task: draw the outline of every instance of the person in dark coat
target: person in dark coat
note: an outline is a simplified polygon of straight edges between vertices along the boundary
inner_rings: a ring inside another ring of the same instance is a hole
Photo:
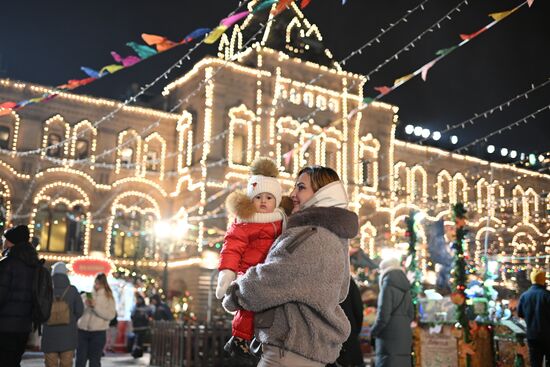
[[[153,319],[157,321],[164,320],[165,320],[169,321],[174,319],[173,315],[169,307],[166,303],[161,301],[160,295],[156,294],[151,297],[151,303],[155,306],[154,308]]]
[[[19,366],[29,334],[32,330],[32,286],[36,267],[40,264],[36,250],[29,243],[29,230],[27,226],[22,225],[9,229],[4,234],[4,257],[0,261],[0,366],[5,367]]]
[[[411,286],[398,260],[396,259],[386,259],[380,263],[380,280],[381,290],[378,301],[377,317],[371,331],[371,335],[376,338],[376,367],[398,367],[411,366],[412,336],[411,323],[414,317],[414,312],[410,290]]]
[[[77,321],[83,313],[84,307],[81,297],[76,287],[72,286],[67,275],[67,269],[65,263],[61,262],[57,262],[52,267],[52,271],[53,291],[54,297],[61,297],[67,304],[69,308],[70,319],[69,324],[50,326],[44,323],[41,345],[41,349],[45,354],[45,363],[46,367],[72,367],[74,354],[77,345],[78,335]]]
[[[532,367],[543,367],[543,357],[546,357],[546,366],[550,366],[550,292],[545,288],[546,284],[546,273],[542,270],[534,270],[531,274],[531,280],[533,285],[525,292],[520,297],[518,308],[518,316],[525,319],[527,326],[527,341],[529,349],[530,359]]]
[[[152,316],[151,309],[146,305],[143,297],[137,294],[136,299],[136,303],[132,311],[131,315],[132,325],[135,336],[134,346],[133,349],[137,348],[143,350],[143,343],[149,329],[149,321]]]
[[[348,338],[343,344],[340,354],[335,364],[326,365],[332,367],[361,367],[365,366],[359,338],[362,327],[363,319],[363,304],[360,292],[355,281],[351,278],[347,297],[340,305],[349,320],[351,327],[351,332]]]

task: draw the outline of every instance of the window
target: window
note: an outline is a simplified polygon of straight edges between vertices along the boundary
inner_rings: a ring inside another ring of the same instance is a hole
[[[246,151],[246,140],[245,136],[244,136],[240,134],[234,134],[233,138],[232,157],[232,162],[236,164],[241,164],[245,163]]]
[[[147,152],[146,159],[146,169],[147,171],[151,171],[158,172],[160,167],[158,155],[156,151],[149,151],[151,152]]]
[[[61,136],[57,134],[53,133],[48,134],[47,145],[49,147],[46,154],[50,157],[60,157],[62,152],[62,146],[58,145],[61,141]],[[56,145],[52,147],[51,148],[52,145]]]
[[[0,148],[3,149],[9,149],[9,145],[10,131],[9,127],[4,126],[0,126]]]
[[[124,165],[130,165],[133,161],[133,149],[131,148],[124,148],[121,152],[121,164]]]
[[[40,248],[42,251],[55,252],[74,252],[78,253],[82,251],[84,246],[84,240],[86,228],[83,208],[78,205],[71,210],[64,204],[59,204],[52,208],[47,203],[43,203],[38,209],[35,219],[35,226],[36,232],[40,240]]]
[[[78,159],[86,159],[88,156],[88,150],[89,144],[87,140],[83,139],[79,139],[76,141],[75,154],[75,158]]]
[[[135,211],[126,213],[120,210],[116,212],[116,217],[113,223],[111,242],[111,252],[117,257],[132,258],[153,257],[152,248],[153,250],[153,239],[151,235],[151,230],[155,219],[150,215],[143,215]]]
[[[363,181],[363,185],[372,186],[372,166],[370,161],[365,159],[362,162]]]

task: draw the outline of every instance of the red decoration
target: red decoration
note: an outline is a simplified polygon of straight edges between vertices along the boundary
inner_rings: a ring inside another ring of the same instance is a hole
[[[78,275],[89,276],[94,276],[99,273],[103,273],[107,275],[113,270],[110,261],[100,259],[84,258],[73,260],[72,265],[73,272]]]
[[[465,295],[459,292],[455,292],[451,294],[450,298],[453,303],[457,305],[462,305],[465,301]]]

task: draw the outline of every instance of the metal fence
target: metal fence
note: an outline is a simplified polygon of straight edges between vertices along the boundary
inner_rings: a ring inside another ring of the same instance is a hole
[[[227,323],[222,322],[205,325],[189,325],[176,321],[158,321],[153,323],[151,330],[151,354],[150,365],[162,367],[181,366],[206,366],[211,367],[224,366],[228,366],[232,364],[227,353],[223,352],[223,347],[227,341],[231,336],[231,326]]]

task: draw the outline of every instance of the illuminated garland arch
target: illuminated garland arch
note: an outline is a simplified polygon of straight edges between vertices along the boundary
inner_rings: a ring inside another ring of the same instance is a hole
[[[10,133],[9,136],[10,142],[8,148],[15,152],[17,151],[17,145],[19,132],[20,122],[20,116],[15,111],[11,110],[11,111],[4,115],[0,116],[0,125],[10,128]],[[5,121],[5,117],[13,117],[13,121]],[[12,125],[14,130],[12,132],[11,129]]]
[[[193,115],[187,111],[183,111],[180,117],[177,122],[176,126],[176,130],[178,134],[178,156],[177,160],[178,168],[178,173],[183,173],[185,166],[190,166],[192,163],[193,141],[193,133],[192,124],[197,122],[193,122]],[[187,147],[185,143],[186,143],[187,141]]]
[[[436,189],[437,193],[437,199],[439,204],[444,204],[445,195],[447,197],[447,201],[450,205],[451,201],[451,198],[455,196],[453,189],[454,187],[452,181],[452,177],[447,170],[441,170],[437,175],[437,185]],[[445,186],[447,186],[445,191]]]
[[[161,219],[161,211],[158,202],[151,196],[145,193],[138,191],[127,191],[115,197],[111,206],[110,214],[106,231],[105,252],[106,256],[110,259],[111,255],[110,248],[111,244],[113,225],[116,215],[117,210],[120,210],[125,213],[136,211],[142,214],[153,214],[157,219]],[[138,198],[140,201],[139,205],[126,205],[122,203],[123,200],[131,197]],[[144,202],[149,205],[143,205]]]
[[[60,114],[56,114],[50,118],[45,121],[43,125],[43,135],[42,146],[41,157],[45,157],[47,152],[46,148],[48,144],[49,131],[51,130],[51,127],[57,125],[62,129],[63,133],[61,139],[65,141],[62,145],[63,147],[63,158],[67,159],[69,151],[70,141],[70,135],[71,129],[69,124]]]
[[[256,118],[255,114],[243,104],[241,105],[230,109],[228,114],[230,118],[229,127],[229,137],[227,147],[227,154],[229,166],[231,168],[235,168],[244,171],[249,171],[249,165],[252,161],[254,153],[254,133],[253,124]],[[233,162],[233,155],[235,131],[238,128],[246,130],[246,156],[244,164],[236,163]]]
[[[159,143],[161,148],[160,157],[157,157],[157,160],[160,160],[160,168],[159,172],[160,174],[159,179],[164,181],[166,150],[166,140],[157,132],[153,132],[144,139],[143,151],[142,158],[142,171],[141,175],[143,176],[146,174],[147,166],[147,162],[148,160],[147,155],[151,149],[150,150],[150,146],[154,143],[151,142],[155,141]]]
[[[460,172],[455,174],[453,178],[454,192],[453,203],[461,202],[463,203],[467,203],[468,201],[468,194],[469,186],[466,178]],[[458,186],[462,183],[462,187]],[[461,194],[462,192],[462,196],[461,198]]]
[[[93,126],[91,122],[87,120],[83,120],[75,125],[73,128],[70,156],[74,159],[76,159],[76,149],[77,141],[79,137],[79,130],[82,128],[86,129],[86,135],[91,135],[90,143],[91,145],[89,149],[90,154],[90,159],[92,163],[90,169],[94,170],[94,165],[96,158],[95,154],[97,145],[97,129]]]
[[[121,162],[123,147],[121,147],[124,142],[125,135],[132,135],[133,142],[123,148],[135,147],[133,152],[132,163],[135,163],[136,167],[136,172],[140,172],[141,152],[141,143],[142,137],[133,129],[126,129],[118,134],[116,154],[115,173],[119,175],[121,167]]]
[[[361,228],[360,233],[361,234],[360,245],[363,250],[368,253],[371,258],[375,256],[375,240],[377,235],[377,231],[376,227],[372,225],[371,221],[367,221]]]

